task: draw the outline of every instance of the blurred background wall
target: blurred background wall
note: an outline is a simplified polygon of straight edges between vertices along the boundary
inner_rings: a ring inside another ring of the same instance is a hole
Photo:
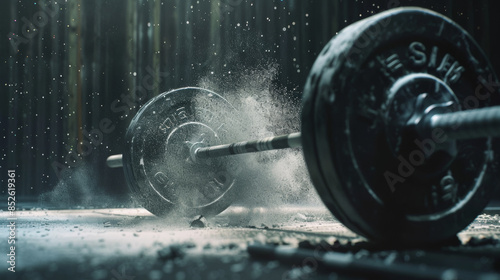
[[[35,199],[41,194],[51,190],[64,178],[70,178],[78,168],[85,168],[84,176],[103,193],[119,197],[124,194],[125,184],[121,170],[111,170],[104,165],[107,155],[122,152],[125,132],[129,122],[141,105],[154,96],[174,88],[197,85],[206,77],[214,77],[223,83],[246,69],[258,69],[270,64],[276,64],[278,71],[275,83],[292,94],[299,96],[308,73],[317,55],[330,38],[345,26],[393,6],[422,6],[444,14],[456,21],[474,36],[490,58],[496,70],[500,71],[499,40],[499,2],[494,0],[472,1],[413,1],[409,0],[391,1],[369,0],[359,1],[325,0],[86,0],[50,1],[46,0],[28,1],[0,1],[0,89],[0,164],[2,185],[6,183],[7,169],[16,169],[19,177],[17,195],[27,199]],[[230,92],[231,86],[230,81],[224,85],[224,90]],[[5,194],[6,188],[2,188],[1,194]]]

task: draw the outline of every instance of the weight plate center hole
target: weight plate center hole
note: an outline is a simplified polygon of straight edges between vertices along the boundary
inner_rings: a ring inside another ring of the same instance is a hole
[[[418,175],[426,177],[438,174],[447,169],[457,155],[456,141],[447,141],[438,128],[430,129],[427,121],[434,115],[443,113],[456,111],[458,102],[457,98],[451,89],[442,80],[427,74],[419,73],[405,76],[396,81],[390,89],[387,110],[385,117],[386,133],[386,138],[394,157],[402,157],[418,168]]]

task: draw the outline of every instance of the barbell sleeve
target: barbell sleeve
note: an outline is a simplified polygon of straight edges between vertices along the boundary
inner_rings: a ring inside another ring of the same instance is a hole
[[[108,167],[112,168],[116,168],[124,166],[123,165],[122,154],[118,154],[116,155],[112,155],[107,158],[106,162],[108,166]]]

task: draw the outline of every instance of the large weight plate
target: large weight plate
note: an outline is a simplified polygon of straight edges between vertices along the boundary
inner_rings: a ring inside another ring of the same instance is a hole
[[[416,158],[409,159],[410,151],[399,151],[393,147],[398,141],[387,129],[388,124],[405,123],[411,116],[418,96],[423,93],[434,95],[436,100],[450,100],[458,102],[459,109],[464,110],[500,104],[498,87],[491,88],[498,81],[486,57],[475,41],[460,27],[447,18],[428,10],[416,8],[401,8],[382,13],[349,26],[329,42],[314,64],[305,87],[302,123],[304,153],[309,171],[318,192],[327,206],[338,219],[354,231],[375,241],[419,244],[437,242],[450,238],[468,225],[485,207],[497,182],[495,171],[500,143],[495,139],[456,141],[457,156],[446,165],[421,167]],[[412,165],[414,172],[404,172],[401,157]],[[412,80],[394,92],[393,85],[405,80]],[[387,177],[388,172],[404,180],[395,182],[393,177]],[[415,76],[419,79],[406,79]],[[451,92],[444,92],[447,87]],[[396,103],[403,100],[404,104]]]
[[[219,95],[211,91],[199,88],[190,87],[179,89],[164,93],[147,102],[138,112],[131,122],[126,134],[126,152],[123,156],[124,168],[128,184],[136,199],[141,205],[154,214],[160,216],[172,213],[184,215],[215,215],[222,211],[229,206],[234,198],[235,181],[233,172],[231,168],[231,159],[216,159],[199,162],[194,162],[190,155],[190,146],[194,143],[202,143],[206,145],[215,145],[224,143],[228,141],[227,122],[231,120],[235,110],[226,100]]]

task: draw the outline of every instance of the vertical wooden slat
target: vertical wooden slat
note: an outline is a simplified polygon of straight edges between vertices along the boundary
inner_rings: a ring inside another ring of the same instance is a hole
[[[153,73],[149,73],[153,75],[151,84],[152,82],[154,85],[153,92],[153,96],[157,96],[161,92],[158,84],[159,78],[160,65],[161,57],[161,48],[160,50],[161,44],[161,30],[160,26],[161,20],[160,14],[161,8],[161,0],[156,0],[153,2],[152,13],[152,37],[153,35],[152,42],[152,69]]]
[[[214,53],[221,54],[221,30],[220,26],[221,22],[221,16],[220,4],[219,6],[220,1],[211,1],[211,10],[209,35],[210,37],[210,47],[207,49],[214,52]],[[210,59],[213,55],[213,53],[207,52],[208,61],[212,63],[212,66],[217,69],[221,69],[222,65],[221,64],[221,60],[217,59]]]
[[[92,92],[96,94],[92,101],[94,102],[92,107],[93,113],[92,123],[96,125],[100,122],[101,119],[108,116],[102,115],[101,105],[105,105],[108,109],[110,105],[109,102],[104,102],[103,96],[107,95],[102,90],[102,86],[101,79],[102,75],[101,71],[102,67],[100,62],[102,58],[102,36],[101,32],[102,28],[102,1],[97,0],[93,3],[93,9],[89,8],[89,12],[91,9],[94,17],[93,34],[91,39],[93,42],[92,57],[90,57],[91,61],[88,62],[86,66],[88,71],[91,71],[91,83]]]
[[[301,1],[301,8],[299,9],[299,13],[298,17],[299,21],[299,25],[301,28],[299,40],[300,44],[301,53],[301,57],[300,61],[301,65],[306,66],[311,65],[309,57],[310,57],[308,51],[310,51],[310,46],[309,42],[308,42],[311,38],[309,30],[309,25],[306,25],[306,23],[309,24],[309,18],[305,16],[308,12],[308,6],[306,1]],[[312,38],[311,42],[315,39]],[[301,71],[305,71],[302,68]]]
[[[191,65],[193,62],[193,24],[197,19],[193,18],[190,7],[192,2],[188,0],[184,0],[182,3],[183,8],[182,13],[184,16],[183,20],[184,32],[182,32],[183,36],[182,35],[183,51],[179,54],[183,59],[182,64],[184,69],[183,74],[181,78],[183,81],[182,86],[186,86],[189,81],[191,81]]]
[[[89,46],[89,42],[92,42],[94,37],[93,30],[96,15],[94,13],[90,13],[94,4],[95,0],[87,0],[81,2],[80,11],[81,16],[80,19],[80,26],[79,43],[80,47],[79,51],[80,57],[80,69],[79,78],[80,80],[79,85],[81,92],[81,115],[80,113],[82,131],[90,132],[93,128],[93,124],[92,121],[94,117],[99,112],[94,110],[94,98],[95,94],[91,81],[92,77],[91,73],[92,69],[92,56],[91,51],[94,51]],[[87,138],[84,134],[83,139]]]
[[[26,187],[21,190],[21,195],[25,195],[27,193],[27,189],[31,188],[33,185],[34,176],[27,175],[36,172],[31,166],[32,161],[32,150],[34,139],[34,127],[36,124],[35,110],[37,102],[34,102],[36,95],[34,84],[33,73],[36,73],[34,61],[36,52],[37,35],[35,34],[27,41],[26,48],[24,55],[20,60],[23,64],[21,69],[23,78],[20,90],[22,94],[19,98],[21,102],[21,114],[22,138],[18,143],[18,144],[22,150],[22,156],[20,160],[21,170],[20,174],[22,183]],[[27,15],[31,15],[35,13],[34,7],[30,7],[27,11]],[[34,27],[29,27],[31,33],[36,32],[33,28]]]
[[[170,5],[172,5],[173,1],[162,2],[164,3],[161,6],[160,29],[161,40],[160,44],[161,48],[160,57],[160,71],[164,73],[170,73],[171,61],[170,57],[171,53],[171,43],[172,45],[171,36],[171,30],[172,26],[170,23],[171,15],[170,17],[171,10]],[[165,91],[169,87],[166,85],[170,84],[170,77],[164,77],[161,82],[159,86],[161,91]]]
[[[131,94],[135,97],[135,92],[132,91],[136,87],[137,64],[137,54],[138,56],[137,47],[138,42],[137,37],[137,30],[138,26],[137,22],[138,18],[137,7],[138,9],[138,3],[134,0],[127,0],[126,3],[126,53],[126,63],[127,67],[126,76],[127,86]],[[133,73],[136,73],[134,76]]]
[[[182,38],[183,30],[180,29],[185,25],[179,23],[183,20],[182,10],[183,4],[185,0],[175,0],[174,13],[173,21],[175,28],[175,35],[174,40],[175,44],[174,51],[174,56],[173,63],[174,61],[173,70],[174,74],[172,84],[173,87],[177,87],[180,85],[179,80],[181,76],[182,71],[181,67],[177,67],[182,61],[181,57],[182,43]]]
[[[20,122],[20,113],[18,109],[20,106],[19,98],[17,92],[20,86],[19,81],[19,74],[20,70],[17,62],[18,58],[18,52],[9,45],[8,49],[11,56],[9,58],[9,75],[8,100],[9,104],[8,109],[8,114],[7,143],[6,151],[7,155],[7,168],[17,168],[18,160],[20,153],[18,153],[18,144],[21,137],[19,132],[17,129]],[[17,17],[18,11],[18,2],[13,2],[10,6],[10,18],[13,19]],[[20,34],[18,24],[11,20],[10,27],[10,31],[16,34]]]
[[[48,138],[50,154],[49,159],[50,159],[49,182],[55,185],[58,179],[57,174],[52,165],[56,163],[63,164],[66,150],[64,148],[63,139],[66,135],[63,129],[62,111],[63,103],[61,102],[63,98],[63,91],[61,88],[60,68],[62,63],[60,48],[62,35],[60,32],[60,25],[57,20],[63,20],[62,12],[59,10],[55,16],[57,18],[51,18],[49,22],[50,27],[49,62],[49,73],[47,77],[49,80],[51,94],[48,99],[48,104],[47,108],[50,119],[49,123],[50,131],[48,134]],[[54,5],[50,7],[54,10]]]
[[[67,22],[69,26],[68,42],[67,45],[68,63],[67,68],[68,78],[68,145],[74,149],[78,147],[83,139],[81,127],[82,127],[82,105],[81,78],[80,74],[81,70],[81,42],[80,38],[81,30],[81,26],[80,22],[81,16],[80,8],[81,4],[81,0],[77,0],[68,2],[68,12]]]
[[[138,12],[137,25],[138,30],[137,36],[136,63],[136,67],[135,72],[138,74],[134,77],[136,81],[136,86],[140,86],[141,77],[143,77],[146,75],[145,70],[145,65],[150,65],[150,49],[151,35],[149,31],[150,23],[151,25],[149,12],[150,10],[150,1],[140,0],[136,8]],[[137,93],[133,92],[133,97]],[[132,87],[131,90],[135,90]]]
[[[35,162],[36,166],[43,166],[44,158],[46,157],[47,149],[47,141],[46,132],[47,125],[46,123],[49,116],[46,109],[49,96],[49,90],[47,87],[47,78],[46,74],[48,70],[46,66],[48,59],[44,54],[44,50],[47,46],[48,43],[45,39],[46,33],[46,25],[40,26],[38,31],[35,61],[36,61],[36,70],[37,76],[33,78],[36,85],[36,89],[33,94],[36,96],[36,107],[35,122],[33,122],[33,138],[32,145],[37,148],[32,150],[33,161]],[[44,180],[45,174],[45,170],[42,168],[36,168],[32,174],[34,175],[35,181]],[[45,5],[46,1],[42,0],[37,5]],[[39,187],[39,184],[34,184],[31,188]]]

